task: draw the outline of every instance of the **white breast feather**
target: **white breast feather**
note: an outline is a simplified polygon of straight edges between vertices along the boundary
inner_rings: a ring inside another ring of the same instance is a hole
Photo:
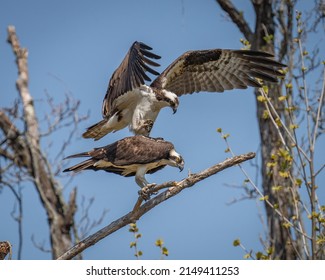
[[[156,105],[157,101],[155,94],[151,88],[145,85],[142,85],[141,87],[137,89],[139,92],[139,96],[141,96],[139,99],[134,111],[130,128],[133,131],[138,131],[139,129],[142,125],[144,121],[148,120],[155,121],[158,115],[159,111],[159,110],[156,109]]]

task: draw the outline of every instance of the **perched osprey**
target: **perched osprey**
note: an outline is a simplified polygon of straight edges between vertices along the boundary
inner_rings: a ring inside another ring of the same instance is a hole
[[[172,143],[165,141],[161,138],[151,138],[143,136],[133,136],[124,138],[104,147],[96,148],[90,151],[69,156],[66,158],[88,157],[90,158],[63,171],[64,172],[72,171],[77,172],[87,169],[96,170],[94,171],[101,170],[118,174],[124,176],[135,176],[136,183],[142,188],[149,185],[155,185],[153,184],[149,184],[145,178],[145,174],[147,173],[151,174],[163,168],[167,165],[177,167],[182,171],[184,166],[184,162],[182,156],[176,152]]]
[[[103,120],[88,128],[83,137],[98,140],[108,133],[116,131],[128,126],[135,135],[143,135],[148,136],[160,110],[164,107],[171,107],[175,113],[179,104],[178,97],[182,95],[197,92],[220,92],[237,88],[244,89],[249,86],[256,87],[262,87],[258,79],[270,82],[277,82],[277,76],[285,76],[280,70],[284,65],[274,60],[273,55],[264,52],[245,50],[233,50],[219,49],[192,51],[185,52],[171,64],[160,74],[149,66],[160,66],[151,59],[159,59],[159,56],[150,52],[151,48],[143,43],[135,42],[120,65],[113,74],[108,86],[107,92],[103,101],[102,112]],[[145,81],[151,81],[146,72],[159,76],[149,86],[145,85]]]

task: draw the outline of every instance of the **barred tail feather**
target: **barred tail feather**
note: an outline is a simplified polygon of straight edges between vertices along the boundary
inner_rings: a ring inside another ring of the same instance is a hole
[[[103,120],[87,128],[87,131],[81,135],[85,138],[94,138],[95,141],[100,139],[107,134],[113,131],[113,129],[107,127],[107,121],[108,120],[104,119]]]

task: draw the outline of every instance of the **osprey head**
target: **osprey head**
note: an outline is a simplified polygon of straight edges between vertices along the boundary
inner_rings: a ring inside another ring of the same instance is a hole
[[[179,105],[179,101],[177,95],[169,91],[165,90],[162,91],[163,97],[163,102],[164,100],[167,104],[167,106],[171,107],[173,111],[174,115],[177,111],[178,105]]]
[[[177,167],[182,171],[184,167],[184,161],[181,155],[177,153],[174,149],[172,149],[169,154],[169,165],[175,167]]]

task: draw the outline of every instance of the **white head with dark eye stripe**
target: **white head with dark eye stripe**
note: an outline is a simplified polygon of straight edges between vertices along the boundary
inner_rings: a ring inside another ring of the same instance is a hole
[[[168,104],[167,106],[171,107],[173,111],[174,115],[177,111],[178,105],[179,105],[179,101],[177,95],[167,90],[162,90],[163,97],[163,101],[164,101]]]
[[[181,155],[177,153],[174,149],[172,149],[169,154],[169,163],[168,163],[170,166],[177,167],[182,171],[184,167],[184,161]]]

